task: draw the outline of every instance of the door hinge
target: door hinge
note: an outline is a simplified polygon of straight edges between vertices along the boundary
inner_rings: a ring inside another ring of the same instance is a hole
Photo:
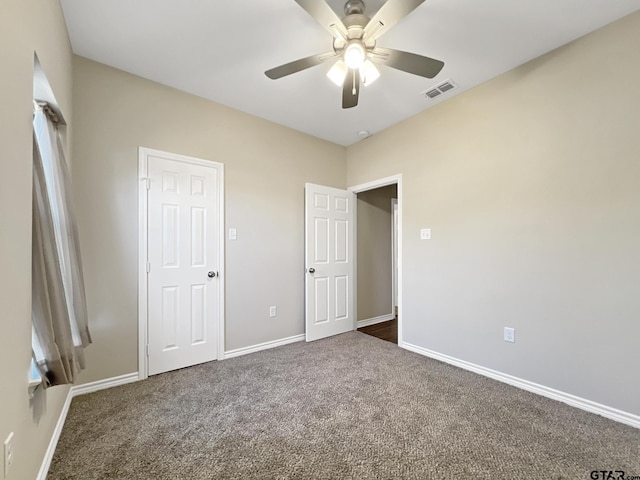
[[[149,357],[149,346],[147,343],[146,348],[146,356]]]
[[[147,262],[146,265],[146,272],[149,273],[150,273],[151,266],[150,262]]]
[[[150,178],[148,177],[141,177],[141,180],[145,182],[145,186],[147,190],[150,190]]]

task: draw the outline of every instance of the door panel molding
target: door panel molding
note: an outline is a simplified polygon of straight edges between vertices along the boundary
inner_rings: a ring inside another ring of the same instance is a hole
[[[305,333],[306,342],[316,340],[355,329],[355,308],[353,299],[354,255],[354,231],[355,195],[349,191],[308,183],[305,186]]]
[[[149,172],[149,157],[157,157],[178,162],[212,168],[215,172],[215,179],[217,191],[217,237],[218,248],[217,257],[218,294],[217,359],[221,361],[224,357],[225,296],[224,233],[224,167],[222,163],[161,151],[144,147],[139,147],[138,154],[138,336],[138,379],[146,379],[149,374],[148,349],[149,333],[148,317],[149,313],[149,281],[148,277],[149,265],[149,249],[148,226],[149,203],[148,194],[150,185]],[[204,185],[204,178],[199,180],[196,175],[191,178],[190,189],[192,195],[196,196],[203,193]],[[177,188],[176,179],[169,175],[165,175],[162,180],[162,189],[167,191]],[[192,262],[198,263],[200,256],[200,246],[195,236],[195,244],[188,245],[192,252],[191,257]],[[197,221],[193,228],[199,228]]]

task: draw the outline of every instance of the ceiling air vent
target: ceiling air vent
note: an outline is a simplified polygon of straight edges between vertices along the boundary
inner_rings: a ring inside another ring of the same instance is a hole
[[[426,92],[426,96],[433,99],[434,98],[442,94],[442,92],[436,88],[433,89]]]
[[[454,88],[454,85],[448,81],[445,82],[437,87],[440,91],[444,93]]]
[[[450,79],[444,81],[437,85],[425,91],[420,93],[423,94],[428,98],[433,100],[445,93],[459,87],[456,83]]]

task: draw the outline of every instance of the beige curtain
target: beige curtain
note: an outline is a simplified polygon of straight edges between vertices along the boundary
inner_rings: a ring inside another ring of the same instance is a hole
[[[33,355],[45,387],[62,384],[73,383],[80,371],[85,367],[84,350],[91,342],[88,324],[84,285],[77,229],[72,207],[69,174],[58,132],[53,117],[49,117],[41,105],[34,114],[34,134],[32,280]]]

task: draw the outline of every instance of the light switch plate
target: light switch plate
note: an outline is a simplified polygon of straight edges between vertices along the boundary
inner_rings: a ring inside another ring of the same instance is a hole
[[[230,228],[229,231],[229,239],[232,240],[236,240],[237,238],[237,230],[234,228]]]
[[[515,343],[515,329],[513,328],[508,327],[504,327],[504,341],[506,342]]]
[[[423,240],[430,240],[431,238],[431,229],[429,228],[424,228],[420,229],[420,239]]]

